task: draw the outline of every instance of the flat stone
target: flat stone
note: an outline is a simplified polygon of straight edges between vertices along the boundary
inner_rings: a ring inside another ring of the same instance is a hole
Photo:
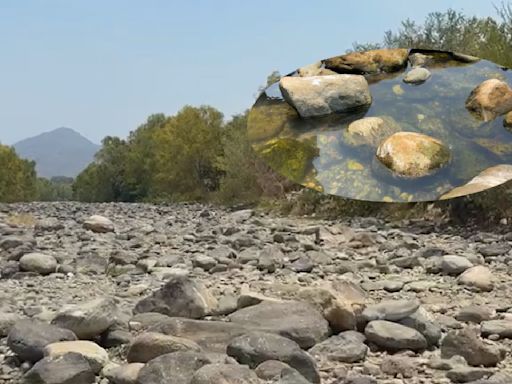
[[[476,323],[478,324],[483,321],[490,320],[496,315],[495,311],[490,308],[486,306],[480,305],[472,305],[461,308],[459,312],[455,318],[459,321]]]
[[[29,253],[21,257],[19,261],[20,265],[20,268],[22,271],[33,272],[43,275],[47,275],[56,271],[57,265],[57,261],[53,256],[40,253]]]
[[[270,302],[263,302],[257,305],[242,309],[232,314],[228,317],[232,323],[264,332],[275,333],[293,340],[298,343],[301,347],[306,349],[326,339],[330,333],[329,325],[320,312],[317,311],[315,307],[307,303],[294,301],[280,303]]]
[[[363,334],[353,331],[346,331],[334,336],[333,336],[311,348],[308,352],[318,361],[325,359],[329,361],[348,363],[352,363],[359,362],[364,360],[368,351],[368,348],[364,342],[366,338]]]
[[[466,258],[462,256],[452,255],[446,255],[442,257],[441,268],[444,273],[450,275],[458,275],[470,268],[473,267],[473,263]]]
[[[453,369],[447,372],[446,377],[455,383],[466,383],[488,378],[491,377],[494,372],[492,370],[484,368],[464,367]]]
[[[133,363],[129,364],[117,365],[111,367],[107,366],[102,370],[102,375],[109,380],[112,384],[137,384],[137,378],[139,374],[141,369],[144,367],[144,363]]]
[[[301,117],[310,117],[326,115],[333,113],[346,112],[359,107],[368,106],[372,100],[370,93],[368,84],[365,78],[359,75],[339,75],[335,75],[304,77],[282,77],[279,83],[284,99],[296,109]]]
[[[503,320],[495,320],[483,321],[481,324],[481,334],[484,336],[494,335],[498,335],[502,338],[512,338],[512,320],[508,319]]]
[[[76,340],[76,335],[69,330],[35,320],[21,320],[12,327],[7,338],[7,344],[12,351],[24,361],[36,362],[44,357],[44,348],[49,344],[61,341],[69,341]]]
[[[105,365],[109,362],[109,357],[106,351],[98,345],[90,341],[76,340],[78,341],[65,341],[48,344],[44,349],[44,355],[48,357],[56,357],[65,355],[69,353],[75,353],[84,357],[89,363],[92,370],[96,373],[100,372]]]
[[[91,301],[76,305],[72,305],[64,308],[58,313],[52,321],[52,324],[71,330],[81,339],[91,339],[101,334],[105,331],[115,322],[117,314],[117,306],[114,298],[100,298]]]
[[[285,369],[290,368],[288,364],[282,362],[277,360],[266,360],[257,366],[254,371],[259,378],[263,380],[271,380],[276,378],[280,376],[282,371]]]
[[[377,320],[369,322],[365,329],[365,335],[368,341],[386,350],[391,351],[407,350],[420,351],[426,349],[428,344],[424,336],[416,330],[403,325],[383,320]]]
[[[78,354],[70,353],[55,357],[47,357],[40,360],[24,375],[24,384],[91,384],[95,383],[95,374],[88,362],[84,357]]]
[[[241,364],[248,365],[253,369],[266,360],[277,360],[285,363],[297,370],[312,383],[320,383],[320,377],[315,362],[311,356],[302,350],[298,344],[291,340],[281,336],[274,334],[259,332],[253,332],[233,339],[227,348],[227,354],[235,358]]]
[[[410,315],[400,320],[399,319],[399,323],[408,327],[415,329],[423,335],[427,341],[429,346],[437,346],[442,336],[442,332],[441,327],[437,324],[435,319],[433,315],[425,309],[423,307],[419,307],[417,311]]]
[[[381,320],[398,321],[412,314],[418,310],[420,303],[415,300],[386,300],[376,304],[368,305],[362,313],[362,316],[366,321]]]
[[[138,362],[145,363],[153,359],[158,356],[169,353],[180,351],[194,351],[199,352],[202,348],[193,341],[186,339],[154,332],[146,332],[137,336],[128,349],[127,360],[130,363]]]

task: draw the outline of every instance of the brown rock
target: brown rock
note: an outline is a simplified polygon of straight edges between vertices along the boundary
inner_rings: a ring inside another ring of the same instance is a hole
[[[506,113],[512,111],[512,90],[507,83],[497,79],[489,79],[482,83],[472,91],[466,102],[466,108],[484,121],[490,121],[494,119],[498,116]]]
[[[349,144],[357,146],[362,145],[368,145],[376,147],[387,137],[401,130],[400,127],[396,121],[391,117],[383,116],[381,117],[367,117],[354,121],[349,125],[347,130],[344,134],[346,140]]]
[[[442,167],[448,163],[451,155],[449,149],[439,140],[429,136],[413,132],[399,132],[394,134],[382,142],[377,150],[377,158],[386,166],[400,176],[409,177],[418,177],[425,176]]]
[[[395,72],[401,70],[406,66],[408,58],[408,49],[380,49],[361,52],[354,52],[344,55],[328,59],[324,61],[325,67],[340,73],[354,73],[377,74],[383,72]]]

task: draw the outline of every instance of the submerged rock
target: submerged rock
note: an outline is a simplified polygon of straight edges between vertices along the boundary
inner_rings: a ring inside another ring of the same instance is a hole
[[[288,125],[290,120],[298,117],[297,112],[288,104],[284,102],[272,103],[256,105],[251,109],[248,115],[247,128],[247,133],[249,141],[257,141],[271,138],[277,135]]]
[[[406,66],[408,58],[408,49],[380,49],[361,52],[353,52],[345,55],[339,56],[324,60],[325,67],[340,73],[354,73],[377,74],[383,72],[395,72],[401,70]]]
[[[493,120],[498,116],[506,113],[512,111],[512,89],[503,81],[496,79],[490,79],[483,82],[472,91],[466,102],[466,107],[469,111],[473,112],[476,116],[485,121],[489,121]]]
[[[348,144],[357,146],[362,145],[368,145],[376,147],[387,137],[395,133],[400,131],[400,127],[396,121],[392,117],[386,116],[381,116],[377,117],[367,117],[354,121],[349,125],[347,131],[343,133]]]
[[[394,134],[380,144],[377,150],[377,158],[387,167],[398,175],[406,177],[420,177],[425,176],[442,167],[448,163],[451,157],[449,149],[439,140],[429,136],[413,132],[400,132]]]
[[[301,141],[290,138],[275,138],[267,142],[256,149],[257,153],[276,171],[294,181],[301,182],[311,168],[313,159],[319,154],[318,149],[313,141],[309,140]]]
[[[431,73],[428,69],[419,67],[413,69],[407,73],[404,77],[403,81],[406,83],[415,84],[419,84],[424,82],[430,78],[431,77]]]
[[[449,199],[480,192],[485,190],[502,184],[512,179],[512,165],[502,164],[487,169],[483,171],[477,176],[464,185],[453,189],[440,197],[440,199]]]
[[[309,117],[327,115],[333,113],[350,111],[356,108],[366,106],[370,104],[372,99],[370,93],[368,83],[364,77],[359,75],[329,75],[327,76],[297,77],[283,77],[280,81],[280,88],[284,98],[290,104],[296,109],[301,117]]]

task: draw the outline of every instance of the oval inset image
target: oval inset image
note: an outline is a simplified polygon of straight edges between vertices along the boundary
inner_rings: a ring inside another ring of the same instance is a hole
[[[396,49],[382,49],[348,54],[327,59],[305,66],[286,76],[263,91],[249,113],[247,133],[253,148],[274,170],[297,183],[325,193],[359,200],[393,202],[430,201],[467,195],[500,185],[512,179],[512,88],[512,72],[494,63],[461,53],[439,51]]]

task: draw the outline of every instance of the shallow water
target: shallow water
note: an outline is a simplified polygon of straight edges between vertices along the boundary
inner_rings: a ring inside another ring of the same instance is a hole
[[[379,201],[434,201],[448,191],[467,182],[488,167],[500,164],[512,164],[512,133],[503,126],[503,115],[488,123],[481,122],[465,108],[465,102],[472,90],[487,79],[498,78],[512,85],[512,73],[489,61],[482,60],[471,64],[449,61],[433,66],[427,66],[433,75],[424,84],[416,85],[403,83],[403,75],[411,69],[410,64],[402,71],[386,75],[383,79],[367,75],[373,101],[370,107],[350,114],[336,114],[325,117],[304,119],[289,113],[283,119],[283,129],[278,133],[263,140],[253,140],[253,147],[258,151],[274,138],[289,138],[316,147],[317,155],[308,162],[304,177],[293,177],[284,164],[276,170],[297,182],[330,194],[362,200]],[[425,177],[410,179],[395,176],[375,158],[375,149],[368,146],[355,147],[347,143],[343,133],[350,123],[361,118],[373,116],[389,116],[395,119],[403,131],[419,132],[440,139],[450,148],[452,157],[450,163],[433,174]],[[265,90],[253,107],[273,108],[286,106],[277,82]],[[498,153],[494,153],[481,144],[495,141],[503,144]]]

